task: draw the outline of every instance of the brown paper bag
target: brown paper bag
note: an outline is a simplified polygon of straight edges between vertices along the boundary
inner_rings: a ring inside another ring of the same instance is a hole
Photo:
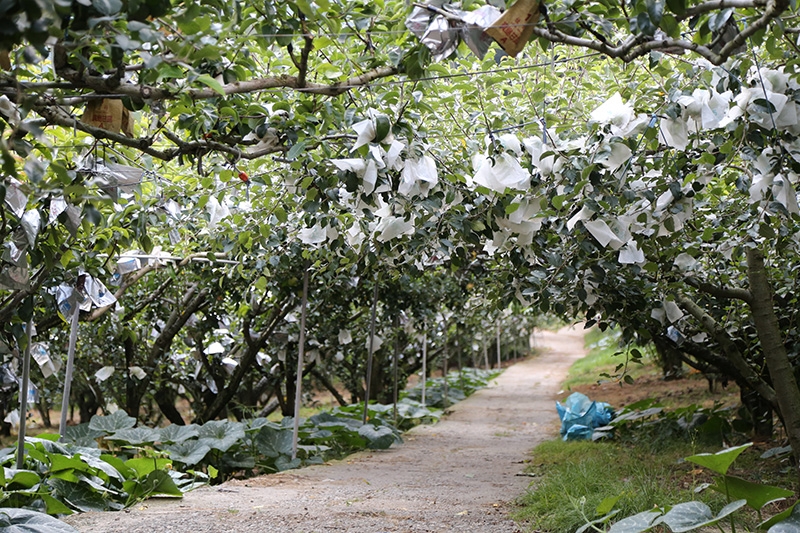
[[[539,19],[539,0],[518,0],[490,27],[484,31],[497,41],[507,54],[514,58],[523,49],[533,34],[533,27]]]
[[[90,101],[87,105],[82,121],[90,125],[110,131],[115,132],[121,132],[130,137],[133,137],[133,120],[129,110],[125,108],[122,102],[116,99],[98,99]]]

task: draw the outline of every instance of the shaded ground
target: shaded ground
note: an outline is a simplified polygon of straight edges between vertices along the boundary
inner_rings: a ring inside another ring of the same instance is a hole
[[[715,405],[734,406],[739,404],[739,388],[733,383],[721,384],[715,383],[711,392],[708,381],[701,375],[696,373],[688,373],[682,378],[669,381],[664,380],[658,367],[652,365],[652,372],[637,377],[633,385],[614,381],[605,381],[589,385],[574,386],[568,391],[561,391],[557,397],[561,401],[572,392],[580,392],[594,400],[606,402],[617,408],[645,399],[655,399],[670,409],[695,404],[709,408]]]
[[[520,529],[508,516],[507,504],[527,488],[530,478],[521,475],[528,450],[559,431],[554,399],[571,364],[584,355],[582,329],[537,333],[536,343],[542,354],[512,366],[489,387],[454,406],[451,413],[435,425],[416,427],[405,436],[405,443],[385,451],[362,452],[329,464],[200,489],[186,495],[183,500],[149,500],[125,512],[89,513],[69,517],[65,520],[81,531],[141,533],[162,532],[429,532],[448,531],[471,532],[514,532]]]

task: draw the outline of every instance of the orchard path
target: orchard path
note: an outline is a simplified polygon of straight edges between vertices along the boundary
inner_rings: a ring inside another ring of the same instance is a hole
[[[520,531],[508,516],[510,502],[527,488],[531,478],[521,475],[527,454],[535,445],[556,434],[559,426],[553,400],[571,364],[585,354],[581,326],[556,332],[536,332],[536,345],[541,354],[509,367],[493,384],[452,407],[452,413],[433,426],[418,426],[404,436],[404,443],[388,450],[362,452],[332,463],[190,491],[182,500],[151,499],[123,512],[89,513],[67,517],[66,521],[82,532],[122,533],[355,532],[361,533],[446,531],[491,533]]]

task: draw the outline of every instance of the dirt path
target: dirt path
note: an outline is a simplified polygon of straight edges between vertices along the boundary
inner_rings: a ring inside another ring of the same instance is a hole
[[[187,494],[183,500],[150,500],[124,512],[90,513],[69,517],[65,520],[84,532],[166,533],[247,532],[433,532],[446,531],[494,533],[520,531],[509,517],[507,504],[526,489],[531,478],[520,476],[528,450],[557,432],[559,422],[552,402],[570,365],[584,354],[582,329],[537,333],[536,342],[543,354],[510,367],[494,384],[452,407],[452,413],[433,426],[418,426],[406,435],[404,444],[385,451],[362,452],[329,464],[200,489]]]

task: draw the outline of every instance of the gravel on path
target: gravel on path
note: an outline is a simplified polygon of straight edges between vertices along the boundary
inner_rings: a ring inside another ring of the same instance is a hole
[[[353,532],[366,533],[399,532],[518,532],[521,528],[509,517],[510,503],[528,487],[530,478],[522,474],[528,452],[539,443],[554,436],[559,431],[554,399],[571,363],[585,355],[581,328],[537,333],[535,339],[539,355],[512,365],[488,387],[453,406],[437,425],[414,427],[404,437],[404,443],[383,451],[364,451],[332,463],[203,488],[190,492],[181,500],[151,499],[125,511],[72,515],[64,520],[82,532],[125,533]]]

